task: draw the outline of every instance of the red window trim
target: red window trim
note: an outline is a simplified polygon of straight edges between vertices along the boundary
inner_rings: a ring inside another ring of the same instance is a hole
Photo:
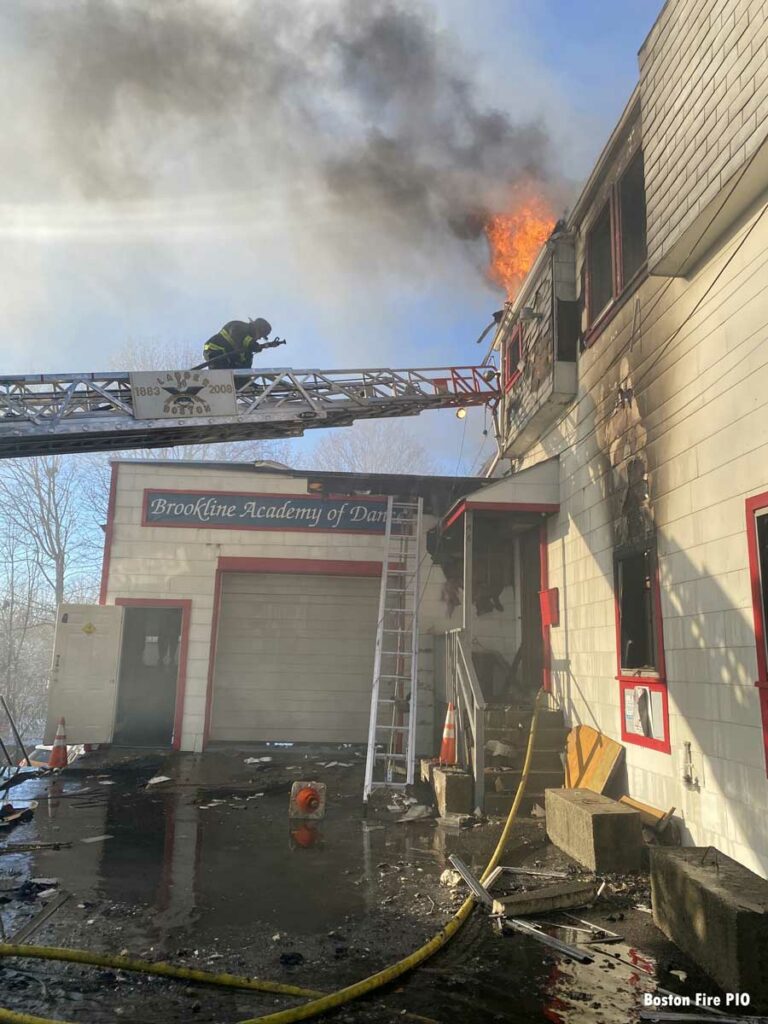
[[[513,327],[509,335],[504,342],[502,366],[502,375],[505,394],[509,392],[522,374],[522,369],[518,368],[523,359],[523,346],[524,338],[522,322],[518,322]],[[510,350],[515,343],[517,347],[517,358],[514,365],[514,370],[510,372]]]
[[[766,770],[768,776],[768,657],[764,624],[764,615],[766,611],[763,606],[756,524],[757,513],[765,510],[768,514],[768,492],[763,492],[746,499],[745,506],[749,571],[752,600],[757,669],[758,678],[755,682],[760,706]]]
[[[585,227],[585,256],[584,260],[585,304],[588,321],[583,343],[585,348],[593,343],[597,334],[605,328],[627,298],[648,275],[646,260],[629,280],[625,281],[623,275],[620,199],[619,190],[622,182],[631,164],[643,148],[638,144],[630,155],[622,172],[610,186],[606,200]],[[607,206],[609,210],[611,245],[612,275],[612,295],[607,304],[593,315],[591,308],[589,261],[589,236]]]
[[[669,728],[668,695],[659,573],[658,556],[654,546],[653,552],[652,589],[654,639],[656,648],[656,669],[623,669],[621,662],[621,627],[619,598],[616,569],[616,558],[614,558],[614,597],[617,671],[616,678],[619,683],[620,695],[621,732],[623,741],[671,754],[671,742]],[[665,737],[662,741],[625,731],[624,695],[629,686],[644,685],[655,691],[663,692],[663,706]]]
[[[216,650],[223,579],[224,573],[247,573],[251,572],[360,577],[375,577],[381,575],[382,565],[380,561],[294,559],[290,558],[228,557],[219,557],[215,574],[211,626],[202,747],[207,748],[210,732]]]
[[[623,677],[619,679],[620,687],[621,736],[623,741],[665,753],[671,755],[671,744],[669,732],[668,689],[665,681],[650,677]],[[625,725],[625,695],[627,690],[638,685],[646,686],[650,691],[662,693],[663,720],[665,736],[663,740],[659,740],[634,733],[627,732]]]
[[[187,669],[192,599],[173,599],[117,597],[114,602],[116,606],[131,607],[171,607],[180,608],[182,612],[181,627],[181,633],[179,641],[179,649],[173,731],[171,746],[172,750],[176,751],[180,750],[184,706],[187,678]]]
[[[583,338],[582,345],[584,349],[591,347],[622,309],[639,287],[649,276],[646,263],[635,274],[620,296],[610,302],[600,316],[588,329]]]

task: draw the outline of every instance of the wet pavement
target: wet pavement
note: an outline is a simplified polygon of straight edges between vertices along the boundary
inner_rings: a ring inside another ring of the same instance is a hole
[[[14,804],[38,800],[34,819],[0,838],[0,844],[57,843],[61,848],[0,854],[0,917],[9,942],[63,892],[71,895],[27,940],[33,944],[68,946],[251,975],[329,991],[358,980],[407,955],[433,935],[461,903],[464,891],[439,884],[450,853],[457,853],[479,874],[495,845],[501,825],[498,819],[470,829],[447,828],[431,819],[401,823],[383,806],[362,817],[362,752],[338,747],[321,750],[264,748],[190,755],[122,757],[116,765],[83,758],[59,777],[32,779],[9,793]],[[428,1021],[492,1021],[615,1022],[636,1019],[643,992],[660,986],[676,992],[718,991],[654,928],[650,914],[635,908],[649,904],[646,878],[612,879],[596,907],[575,913],[625,937],[622,943],[595,947],[594,963],[580,965],[521,935],[500,937],[480,910],[446,949],[378,999],[349,1005],[333,1018],[344,1021],[392,1021],[405,1011]],[[155,1023],[187,1020],[235,1022],[290,1005],[285,997],[249,992],[232,992],[106,970],[28,960],[0,960],[1,1006],[68,1021]],[[504,864],[567,868],[568,858],[546,843],[542,819],[520,818],[503,860]],[[328,812],[319,823],[290,822],[287,815],[290,784],[299,778],[321,780],[328,785]],[[18,888],[28,879],[54,879],[53,892],[40,897],[41,886]],[[170,781],[146,785],[155,774],[170,775]],[[577,942],[585,933],[571,932],[565,941]]]

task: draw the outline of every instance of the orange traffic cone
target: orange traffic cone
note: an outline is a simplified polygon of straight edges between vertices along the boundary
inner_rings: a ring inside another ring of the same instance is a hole
[[[48,764],[50,769],[67,767],[68,759],[68,755],[65,730],[65,720],[62,716],[59,720],[53,746]]]
[[[454,705],[452,702],[448,704],[439,759],[440,765],[451,765],[456,764],[456,744],[455,711]]]

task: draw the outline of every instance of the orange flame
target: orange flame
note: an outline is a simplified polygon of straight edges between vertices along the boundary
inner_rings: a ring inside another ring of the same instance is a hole
[[[490,251],[489,278],[506,292],[508,299],[514,298],[544,243],[552,232],[556,219],[548,203],[539,195],[530,192],[515,203],[511,212],[495,215],[487,223],[485,229]]]

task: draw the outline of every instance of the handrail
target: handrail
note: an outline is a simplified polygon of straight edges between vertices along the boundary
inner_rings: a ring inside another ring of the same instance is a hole
[[[471,736],[472,747],[471,751],[472,769],[474,780],[474,800],[476,812],[481,812],[483,807],[485,783],[485,719],[486,703],[481,686],[465,643],[465,629],[455,628],[445,633],[447,653],[446,665],[451,689],[462,702],[461,721],[467,725]]]

